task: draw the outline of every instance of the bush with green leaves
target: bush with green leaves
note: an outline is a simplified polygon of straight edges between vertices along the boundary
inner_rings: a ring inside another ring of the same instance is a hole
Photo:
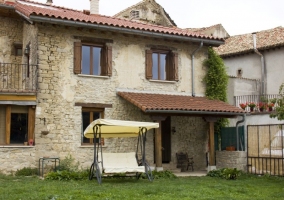
[[[207,174],[207,176],[213,177],[217,177],[222,178],[229,180],[236,180],[240,175],[241,177],[242,171],[237,169],[238,168],[221,168],[223,169],[213,170],[209,171]]]
[[[33,176],[38,175],[38,170],[37,168],[25,167],[21,169],[20,169],[15,172],[15,176]]]
[[[156,171],[156,170],[152,172],[154,179],[168,179],[177,178],[177,176],[170,171],[167,170],[163,171]]]
[[[80,170],[79,167],[79,162],[76,162],[75,164],[75,159],[70,155],[69,155],[64,158],[64,159],[60,161],[60,165],[54,170],[56,171],[49,172],[45,177],[46,180],[62,180],[66,181],[73,180],[80,180],[87,179],[88,175],[88,170]]]
[[[65,171],[63,170],[68,171],[78,171],[79,169],[79,162],[76,162],[75,164],[75,160],[71,155],[67,155],[64,159],[60,161],[60,165],[56,168],[56,170]]]

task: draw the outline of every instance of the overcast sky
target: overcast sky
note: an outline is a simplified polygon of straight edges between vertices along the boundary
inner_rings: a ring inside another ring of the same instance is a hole
[[[161,5],[180,28],[199,28],[211,26],[217,24],[222,24],[227,31],[231,36],[255,32],[268,29],[274,28],[278,26],[284,26],[284,0],[157,0],[155,1]],[[120,11],[141,1],[142,0],[100,0],[100,14],[110,16],[112,16]],[[62,6],[78,10],[89,9],[90,5],[89,0],[53,0],[54,5]],[[42,3],[46,3],[46,0],[33,0]]]

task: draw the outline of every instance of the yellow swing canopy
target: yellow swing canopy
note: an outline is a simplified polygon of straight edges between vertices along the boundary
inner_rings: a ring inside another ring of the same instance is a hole
[[[101,119],[97,119],[90,124],[89,125],[85,130],[83,135],[87,138],[94,138],[95,136],[94,128],[97,124],[100,130],[96,133],[101,133],[101,137],[105,138],[122,137],[137,137],[141,128],[145,128],[149,130],[153,128],[159,128],[159,123],[149,122],[128,121],[120,120]],[[98,134],[97,135],[99,138]]]

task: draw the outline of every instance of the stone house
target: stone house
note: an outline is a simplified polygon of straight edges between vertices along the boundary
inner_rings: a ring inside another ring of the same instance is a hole
[[[39,157],[64,157],[70,155],[77,160],[82,168],[87,168],[91,165],[93,156],[93,141],[84,137],[82,133],[89,123],[98,118],[140,121],[155,121],[160,123],[160,128],[149,132],[147,139],[146,157],[150,165],[159,169],[176,167],[176,152],[183,151],[194,157],[195,169],[199,170],[207,168],[206,153],[210,150],[209,165],[215,166],[214,141],[214,121],[221,117],[233,117],[246,114],[243,110],[220,101],[207,100],[204,96],[205,87],[202,80],[207,71],[202,64],[206,56],[208,46],[218,46],[225,41],[216,37],[193,33],[182,29],[141,23],[97,14],[98,1],[91,1],[91,11],[79,11],[55,6],[50,3],[43,4],[25,0],[6,0],[0,4],[0,75],[0,171],[5,172],[15,171],[24,167],[38,167]],[[116,152],[135,151],[136,139],[105,139],[103,149],[107,152]]]

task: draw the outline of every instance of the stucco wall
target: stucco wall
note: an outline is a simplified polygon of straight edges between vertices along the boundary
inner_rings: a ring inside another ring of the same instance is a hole
[[[116,95],[116,90],[132,90],[162,93],[175,93],[191,95],[191,59],[190,55],[198,46],[159,40],[132,37],[85,29],[81,30],[69,27],[42,25],[36,24],[36,26],[27,25],[24,29],[24,43],[31,42],[32,52],[36,49],[37,59],[32,55],[31,62],[39,63],[38,86],[35,128],[35,146],[31,148],[20,148],[22,153],[14,157],[13,151],[19,151],[19,147],[0,148],[0,159],[4,160],[9,155],[9,161],[0,166],[0,170],[22,168],[19,162],[19,156],[26,161],[25,166],[37,166],[39,158],[43,156],[58,156],[62,159],[70,154],[85,168],[90,166],[93,156],[93,146],[81,146],[81,107],[75,106],[75,102],[112,104],[112,108],[106,108],[104,118],[125,120],[148,121],[153,121],[150,117],[145,115],[136,107]],[[78,40],[74,36],[82,36],[109,39],[113,40],[112,46],[113,52],[113,74],[111,78],[79,75],[73,74],[73,43]],[[175,152],[184,151],[194,157],[195,169],[205,168],[205,154],[208,141],[207,130],[207,124],[200,118],[172,117],[172,125],[178,129],[172,139],[172,163],[176,162]],[[150,45],[162,45],[176,48],[179,55],[179,82],[160,82],[145,80],[145,50]],[[136,143],[134,139],[110,139],[105,141],[105,152],[134,151]],[[205,47],[195,55],[195,78],[196,92],[200,96],[204,94],[204,84],[202,80],[205,73],[202,64],[206,49]],[[147,160],[153,165],[153,154],[154,150],[153,137],[153,131],[149,131],[147,142]],[[49,130],[49,135],[42,135],[41,130]]]
[[[279,88],[282,83],[284,83],[284,75],[283,77],[284,71],[284,48],[280,48],[282,49],[276,49],[272,51],[268,51],[264,53],[266,66],[266,70],[267,78],[266,77],[267,85],[267,89],[266,87],[267,94],[278,94],[279,92]]]

